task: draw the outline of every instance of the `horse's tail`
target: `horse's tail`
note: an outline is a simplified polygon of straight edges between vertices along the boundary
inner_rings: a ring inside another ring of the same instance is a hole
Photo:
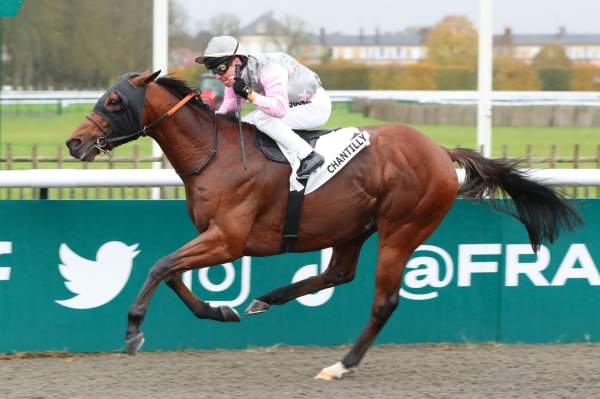
[[[459,190],[458,194],[470,199],[480,200],[485,197],[491,199],[492,206],[499,211],[512,215],[524,224],[527,230],[532,247],[536,253],[543,241],[552,242],[557,238],[561,229],[573,230],[577,225],[584,223],[576,210],[558,193],[549,187],[528,179],[516,166],[517,162],[513,162],[497,159],[489,159],[472,150],[462,148],[446,149],[451,158],[465,169],[465,179]],[[509,195],[513,201],[496,201],[497,197],[504,200]]]

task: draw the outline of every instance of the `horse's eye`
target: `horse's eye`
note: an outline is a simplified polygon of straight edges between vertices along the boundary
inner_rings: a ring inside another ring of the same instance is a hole
[[[117,111],[121,109],[122,109],[123,105],[122,99],[118,96],[116,95],[112,95],[112,96],[106,99],[105,104],[106,109],[111,112]]]

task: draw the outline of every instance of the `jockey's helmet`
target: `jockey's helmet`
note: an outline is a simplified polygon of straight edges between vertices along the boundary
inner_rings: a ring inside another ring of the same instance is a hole
[[[214,64],[220,64],[224,60],[231,59],[235,56],[247,57],[247,54],[237,39],[231,36],[216,36],[210,40],[204,52],[204,55],[196,58],[195,61],[200,64],[203,64],[210,68]]]

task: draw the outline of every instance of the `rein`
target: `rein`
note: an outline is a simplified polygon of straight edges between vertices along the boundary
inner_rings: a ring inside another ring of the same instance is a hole
[[[201,98],[201,92],[192,92],[182,99],[175,105],[157,119],[136,132],[124,136],[108,137],[110,133],[93,118],[89,115],[85,116],[102,132],[102,136],[98,137],[95,144],[82,155],[82,159],[94,147],[104,154],[109,153],[116,143],[124,141],[136,140],[141,137],[148,136],[150,132],[150,129],[162,121],[173,116],[179,110],[191,100]],[[181,179],[200,174],[213,160],[217,150],[218,134],[217,117],[213,111],[214,131],[214,143],[207,160],[198,168],[190,171],[185,172],[175,171]]]
[[[164,114],[162,115],[156,120],[145,126],[141,129],[133,133],[124,136],[108,137],[108,132],[94,119],[89,115],[86,116],[87,119],[93,122],[95,126],[99,128],[103,134],[96,141],[94,147],[103,153],[107,153],[114,147],[113,143],[118,143],[124,141],[135,140],[141,137],[148,135],[148,130],[165,119],[171,116],[193,98],[200,97],[201,93],[194,92],[189,94],[181,100],[174,106]]]

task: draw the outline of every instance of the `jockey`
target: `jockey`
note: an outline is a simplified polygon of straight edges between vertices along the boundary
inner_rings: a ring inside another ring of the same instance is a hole
[[[222,106],[215,112],[222,114],[234,111],[237,107],[237,96],[242,97],[242,102],[249,101],[257,108],[241,120],[254,124],[263,132],[276,141],[294,170],[297,168],[296,176],[300,179],[306,178],[324,162],[323,157],[291,129],[313,129],[322,125],[328,120],[331,113],[331,100],[321,84],[319,77],[312,71],[287,54],[281,53],[248,54],[242,48],[236,38],[229,36],[218,36],[211,39],[203,55],[195,59],[196,63],[203,64],[226,86]],[[241,78],[235,78],[235,67],[239,63],[241,71]]]

